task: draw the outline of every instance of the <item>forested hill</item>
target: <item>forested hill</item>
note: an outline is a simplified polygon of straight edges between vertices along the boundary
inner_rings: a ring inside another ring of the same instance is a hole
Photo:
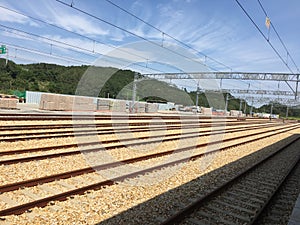
[[[6,66],[5,64],[5,60],[1,59],[0,62],[0,93],[8,93],[13,90],[26,91],[24,90],[49,92],[69,94],[74,94],[75,89],[78,82],[80,78],[87,68],[87,66],[77,67],[66,67],[57,65],[49,64],[43,64],[45,63],[38,64],[18,65],[11,61],[10,60]]]
[[[67,94],[75,94],[79,82],[84,74],[88,71],[92,71],[96,75],[87,82],[88,91],[95,88],[95,92],[100,97],[108,97],[113,98],[132,99],[132,85],[134,77],[134,72],[130,70],[119,70],[115,68],[80,66],[63,66],[59,65],[42,63],[36,64],[16,64],[10,60],[5,66],[5,59],[0,59],[0,93],[8,94],[12,94],[16,91],[22,92],[27,90]],[[168,101],[186,105],[194,105],[196,100],[196,92],[188,92],[175,87],[161,81],[145,79],[144,81],[137,83],[137,97],[142,100]],[[239,100],[230,95],[228,110],[233,109],[239,110]],[[284,105],[274,105],[273,112],[285,117],[286,108]],[[204,93],[199,95],[199,106],[210,107]],[[271,105],[265,105],[258,109],[253,108],[253,112],[265,112],[269,113]],[[290,109],[289,114],[291,116],[299,117],[299,109]],[[109,73],[110,77],[107,82],[102,77]],[[250,112],[250,107],[247,103],[246,108],[246,114]],[[81,93],[88,96],[90,92],[86,93]],[[99,81],[103,81],[104,83],[99,85]],[[97,96],[95,94],[91,96]],[[244,103],[242,108],[244,109]]]
[[[81,66],[63,66],[43,63],[35,64],[16,64],[10,60],[6,66],[5,63],[5,59],[0,59],[0,93],[11,94],[15,91],[27,91],[25,90],[67,94],[75,94],[79,82],[84,74],[91,71],[97,75],[93,76],[90,76],[87,82],[88,94],[91,89],[95,89],[95,93],[100,97],[108,97],[115,98],[132,99],[132,85],[134,78],[134,72],[130,70],[119,70],[115,68]],[[192,103],[186,92],[175,87],[168,85],[167,83],[149,79],[138,83],[138,88],[137,97],[144,100],[155,99],[153,96],[159,96],[161,100],[165,100],[175,102],[181,104],[191,105]],[[111,77],[104,84],[98,84],[105,80],[103,77],[107,78],[107,73]],[[146,97],[144,93],[147,93]]]

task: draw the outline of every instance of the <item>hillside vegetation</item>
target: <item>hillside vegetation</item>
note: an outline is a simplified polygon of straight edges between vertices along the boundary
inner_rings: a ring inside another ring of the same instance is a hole
[[[28,90],[35,91],[58,93],[65,94],[77,94],[91,96],[108,97],[122,99],[132,99],[132,93],[134,76],[134,72],[130,70],[120,70],[115,68],[80,66],[64,66],[44,63],[34,64],[16,64],[10,60],[5,66],[5,59],[0,59],[0,93],[11,94]],[[196,92],[190,92],[177,88],[166,83],[157,80],[147,79],[138,74],[137,91],[137,99],[145,101],[172,102],[185,105],[194,105],[196,101]],[[211,94],[200,93],[199,98],[199,105],[206,107],[212,106],[217,109],[225,109],[225,94]],[[230,100],[228,106],[228,110],[239,110],[241,102],[230,95]],[[286,106],[275,104],[273,108],[273,113],[285,116],[286,110]],[[253,112],[270,112],[271,105],[265,105],[257,109],[253,107]],[[289,109],[289,116],[299,117],[300,113],[300,109]],[[242,106],[243,111],[246,107],[246,113],[250,113],[250,105],[243,103]]]

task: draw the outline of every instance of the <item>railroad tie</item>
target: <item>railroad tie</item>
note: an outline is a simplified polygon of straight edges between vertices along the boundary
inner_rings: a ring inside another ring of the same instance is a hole
[[[253,208],[256,208],[260,206],[260,203],[257,203],[257,204],[244,201],[241,199],[242,200],[235,198],[233,198],[229,196],[224,196],[223,199],[230,201],[228,202],[239,204],[243,204]]]
[[[12,199],[2,195],[0,195],[0,200],[5,203],[9,205],[11,207],[19,205],[19,203],[14,200],[12,200]]]
[[[46,184],[42,184],[44,185],[39,185],[38,188],[52,194],[57,194],[58,192],[58,191],[52,188],[48,185]]]
[[[24,189],[19,190],[26,196],[27,196],[32,199],[35,200],[37,200],[41,199],[41,196],[39,196],[35,194],[31,191]],[[28,216],[28,221],[29,221],[33,222],[35,218],[37,215],[37,213],[33,213],[32,210],[33,209],[31,209],[27,210],[28,213],[26,215],[27,218]]]
[[[19,190],[26,196],[27,196],[32,199],[35,200],[41,199],[41,196],[39,196],[35,194],[31,191],[24,189]]]
[[[56,180],[56,183],[64,187],[67,187],[65,188],[72,190],[70,189],[75,189],[77,188],[73,185],[69,184],[62,180],[58,180],[57,182]]]
[[[226,207],[238,210],[244,212],[248,213],[253,214],[256,212],[252,210],[249,210],[249,209],[236,205],[230,204],[220,200],[214,200],[214,202],[220,205],[222,205]]]
[[[188,218],[188,221],[196,225],[207,225],[207,223],[205,222],[203,222],[197,219],[193,218]]]
[[[215,206],[208,205],[206,206],[205,207],[205,208],[211,210],[211,211],[215,211],[217,213],[226,214],[224,215],[230,216],[234,218],[236,218],[244,222],[249,222],[250,220],[250,218],[246,216],[241,216],[240,214],[228,211],[228,210],[221,209]]]
[[[76,182],[76,184],[81,186],[84,185],[85,186],[89,184],[88,181],[86,181],[79,177],[72,177],[71,180],[72,181]]]

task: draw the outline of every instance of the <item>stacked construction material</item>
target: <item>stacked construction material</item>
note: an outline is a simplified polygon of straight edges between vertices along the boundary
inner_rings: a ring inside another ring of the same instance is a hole
[[[93,98],[89,97],[75,96],[73,98],[73,110],[80,111],[95,111],[96,107],[94,103],[94,102]]]
[[[242,116],[242,111],[234,110],[230,110],[230,116],[236,116],[234,117]]]
[[[126,112],[126,101],[124,100],[115,100],[111,102],[110,109],[113,112]]]
[[[58,96],[58,110],[63,111],[72,111],[73,106],[73,102],[74,98],[71,96]]]
[[[129,104],[129,111],[133,113],[145,113],[145,111],[146,103],[144,102],[135,102],[133,106],[131,101]]]
[[[97,100],[97,110],[102,111],[109,111],[110,109],[111,101],[107,99],[104,99],[100,98],[98,99]]]
[[[59,99],[58,95],[54,94],[42,94],[41,97],[40,104],[39,108],[45,110],[58,110],[59,106],[57,105],[59,105],[58,100]]]
[[[0,108],[9,109],[17,109],[17,105],[18,99],[12,98],[0,98]]]
[[[158,104],[152,103],[146,103],[145,108],[145,112],[148,113],[156,113],[158,110]]]
[[[95,106],[93,102],[93,98],[77,96],[70,96],[54,94],[42,94],[41,97],[40,106],[39,108],[43,110],[48,110],[67,111],[71,111],[75,110],[84,111],[91,111],[95,110]]]
[[[144,102],[138,102],[136,105],[137,110],[136,108],[137,113],[145,113],[145,111],[146,103]]]
[[[212,108],[209,108],[201,107],[201,113],[205,115],[212,115]]]

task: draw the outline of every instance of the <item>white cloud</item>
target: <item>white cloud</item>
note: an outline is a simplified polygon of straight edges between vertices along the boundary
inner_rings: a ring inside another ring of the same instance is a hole
[[[64,27],[66,29],[86,35],[108,35],[110,31],[102,29],[98,24],[94,24],[90,21],[81,16],[68,14],[61,15],[59,14],[54,14],[54,22],[60,26]]]
[[[7,10],[13,8],[11,7],[7,7],[5,6],[1,7],[0,5],[0,21],[5,22],[17,23],[22,24],[28,24],[32,26],[38,26],[38,24],[32,21],[27,17],[12,11],[16,11],[17,10],[9,11],[11,10]],[[9,8],[8,9],[4,9],[7,8]]]
[[[0,12],[1,16],[0,17],[0,21],[11,22],[17,23],[21,23],[23,24],[27,23],[28,19],[28,18],[22,15],[17,14],[13,12],[7,10],[3,8],[0,8]]]
[[[96,22],[90,18],[84,16],[83,14],[77,13],[73,10],[70,10],[64,7],[58,7],[56,3],[52,1],[45,1],[35,4],[28,5],[28,9],[37,17],[43,20],[56,25],[70,31],[78,33],[82,35],[97,36],[108,35],[109,31],[101,26],[99,22]]]

